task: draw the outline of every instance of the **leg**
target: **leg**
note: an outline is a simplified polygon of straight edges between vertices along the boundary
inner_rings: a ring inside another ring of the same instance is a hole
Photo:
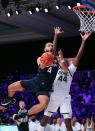
[[[13,98],[12,98],[14,95],[16,91],[24,91],[24,88],[21,86],[20,81],[16,81],[18,82],[15,82],[12,84],[8,86],[8,97],[4,99],[1,103],[2,106],[3,104],[3,106],[8,104],[11,103],[13,104],[17,101]]]
[[[18,131],[23,131],[23,124],[22,123],[18,126],[16,127],[18,127]]]
[[[23,124],[23,131],[29,131],[29,126],[28,122],[24,123]]]
[[[45,108],[43,119],[42,118],[41,123],[38,131],[44,131],[45,127],[47,124],[48,122],[49,124],[50,117],[51,117],[53,113],[57,111],[59,104],[58,106],[58,102],[56,102],[56,99],[55,99],[51,97],[50,96],[50,101],[46,109]]]
[[[24,89],[21,85],[20,81],[16,81],[18,82],[15,82],[8,86],[8,95],[9,97],[13,97],[16,91],[24,91]]]
[[[67,129],[67,131],[73,131],[72,128],[71,123],[71,119],[69,118],[65,119],[64,120],[65,124]]]
[[[40,112],[47,107],[47,106],[49,102],[49,97],[46,95],[40,95],[38,96],[39,104],[35,105],[29,110],[28,111],[29,116],[30,115]]]
[[[65,97],[64,98],[64,104],[63,102],[60,106],[60,113],[63,114],[64,120],[67,130],[68,131],[72,131],[71,120],[72,116],[72,112],[71,101],[71,96],[69,95]]]

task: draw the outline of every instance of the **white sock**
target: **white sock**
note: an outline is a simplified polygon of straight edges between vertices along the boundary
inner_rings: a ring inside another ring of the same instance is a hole
[[[38,131],[44,131],[45,127],[44,127],[40,125]]]

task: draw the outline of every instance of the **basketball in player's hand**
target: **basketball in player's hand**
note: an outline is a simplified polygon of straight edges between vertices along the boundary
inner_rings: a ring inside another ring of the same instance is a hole
[[[45,54],[44,52],[40,58],[41,63],[46,64],[46,66],[49,66],[53,64],[54,58],[54,57],[51,53],[47,52]]]

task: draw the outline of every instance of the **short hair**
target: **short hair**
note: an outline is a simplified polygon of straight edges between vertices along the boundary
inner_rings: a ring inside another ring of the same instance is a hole
[[[22,102],[25,104],[25,103],[22,99],[21,101],[20,99],[19,104]]]
[[[86,118],[86,119],[90,119],[91,121],[91,117],[89,116],[87,117]]]
[[[74,118],[74,117],[77,118],[75,115],[71,117]]]
[[[48,43],[52,43],[53,44],[52,42],[47,42],[44,47],[45,48]]]

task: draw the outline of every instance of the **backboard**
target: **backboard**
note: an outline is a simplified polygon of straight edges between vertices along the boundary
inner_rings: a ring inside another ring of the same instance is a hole
[[[89,8],[93,10],[95,10],[95,0],[81,0],[82,4]]]

